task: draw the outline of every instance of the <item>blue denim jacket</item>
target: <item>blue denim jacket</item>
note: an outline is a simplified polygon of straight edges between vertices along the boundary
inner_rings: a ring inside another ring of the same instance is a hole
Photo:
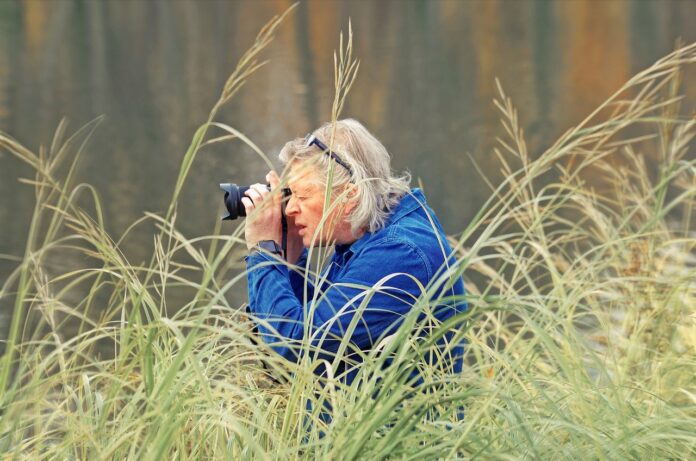
[[[312,336],[312,346],[321,351],[321,356],[331,362],[358,309],[361,317],[357,323],[350,338],[351,347],[364,351],[370,350],[384,337],[396,331],[416,300],[436,279],[443,285],[434,290],[438,294],[444,294],[448,304],[435,307],[434,316],[441,322],[468,308],[461,298],[464,294],[464,286],[461,278],[439,277],[454,261],[451,248],[434,213],[427,205],[422,190],[413,189],[411,194],[404,196],[391,214],[385,226],[375,233],[368,233],[350,245],[338,245],[323,275],[324,280],[318,292],[315,282],[306,280],[302,272],[289,269],[287,265],[269,255],[256,252],[247,257],[249,306],[248,311],[260,320],[259,331],[264,341],[285,358],[294,361],[298,359],[299,347],[292,347],[292,343],[301,341],[305,332],[305,316],[314,311],[308,331]],[[349,384],[355,377],[361,354],[348,354],[352,366],[342,361],[333,372]],[[463,346],[458,346],[450,354],[452,372],[461,372]],[[363,308],[359,309],[367,288],[380,284],[381,288],[375,292]],[[308,253],[306,249],[296,265],[301,268],[306,266]],[[451,331],[441,342],[447,341],[454,335]],[[272,329],[266,328],[265,321]]]

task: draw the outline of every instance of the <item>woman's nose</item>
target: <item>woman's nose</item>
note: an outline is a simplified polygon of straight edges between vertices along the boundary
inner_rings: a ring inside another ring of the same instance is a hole
[[[292,195],[291,194],[286,205],[285,211],[286,215],[291,216],[296,215],[299,211],[299,209]]]

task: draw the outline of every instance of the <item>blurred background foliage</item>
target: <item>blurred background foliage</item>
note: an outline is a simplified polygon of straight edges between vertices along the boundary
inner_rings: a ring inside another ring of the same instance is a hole
[[[620,87],[632,75],[674,49],[677,38],[689,43],[696,40],[696,7],[687,0],[589,1],[417,1],[413,0],[361,1],[318,0],[301,2],[266,53],[270,62],[217,117],[246,134],[273,158],[286,140],[302,135],[329,118],[333,92],[333,55],[340,31],[351,17],[355,34],[354,53],[362,67],[343,114],[363,121],[390,148],[395,169],[407,169],[426,186],[428,198],[449,233],[461,232],[491,193],[473,163],[496,185],[503,177],[492,150],[499,130],[499,114],[493,104],[496,76],[516,106],[533,157]],[[236,59],[248,47],[261,24],[293,3],[288,0],[120,1],[48,0],[1,0],[0,5],[0,128],[34,150],[48,144],[61,118],[68,117],[72,130],[103,114],[106,118],[97,130],[79,166],[78,179],[95,185],[103,201],[107,231],[117,237],[145,211],[165,211],[181,160],[195,128],[204,121]],[[189,237],[211,233],[220,212],[219,181],[246,183],[262,180],[266,166],[249,148],[235,142],[206,148],[196,160],[179,203],[178,227]],[[11,257],[0,260],[0,283],[5,279],[22,255],[34,200],[33,191],[16,179],[34,174],[16,159],[0,151],[0,253]],[[150,229],[142,228],[122,248],[133,263],[148,258],[152,241]],[[684,76],[685,95],[696,95],[696,79]]]

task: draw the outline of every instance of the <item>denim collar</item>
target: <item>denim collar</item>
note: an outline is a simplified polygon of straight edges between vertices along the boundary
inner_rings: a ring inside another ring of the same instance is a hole
[[[420,188],[413,188],[409,194],[404,195],[399,203],[394,209],[388,218],[383,229],[397,222],[415,210],[426,205],[425,196]],[[339,257],[341,262],[345,262],[351,255],[356,253],[369,242],[374,234],[367,231],[361,238],[350,244],[335,245],[335,256]]]

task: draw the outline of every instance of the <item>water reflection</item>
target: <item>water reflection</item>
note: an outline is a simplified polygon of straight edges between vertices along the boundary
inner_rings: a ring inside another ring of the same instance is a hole
[[[407,168],[424,183],[430,200],[450,234],[464,228],[490,192],[476,172],[468,153],[494,182],[499,180],[499,167],[492,153],[500,117],[492,104],[497,76],[518,107],[532,153],[539,150],[617,89],[631,75],[672,49],[677,36],[688,42],[696,40],[696,9],[690,1],[406,1],[316,1],[303,2],[281,29],[266,55],[271,63],[251,80],[219,119],[241,130],[272,154],[289,138],[302,135],[328,118],[333,94],[333,51],[337,46],[339,32],[351,16],[355,34],[355,54],[361,59],[361,70],[344,115],[356,117],[378,134],[392,152],[396,169]],[[54,1],[0,2],[0,127],[35,149],[48,142],[61,117],[68,116],[74,128],[103,113],[107,116],[81,162],[79,180],[95,184],[102,195],[108,228],[117,236],[146,210],[161,211],[166,208],[181,159],[196,127],[203,121],[237,58],[251,43],[260,25],[289,6],[291,1]],[[262,178],[266,166],[240,143],[206,149],[195,163],[179,207],[179,226],[189,236],[211,233],[219,210],[218,181],[252,182]],[[32,191],[15,179],[32,174],[16,160],[0,152],[0,253],[21,255],[33,201]],[[123,248],[133,261],[149,259],[151,236],[145,228]],[[15,263],[0,262],[0,281]],[[693,80],[686,80],[691,94],[696,93]]]

